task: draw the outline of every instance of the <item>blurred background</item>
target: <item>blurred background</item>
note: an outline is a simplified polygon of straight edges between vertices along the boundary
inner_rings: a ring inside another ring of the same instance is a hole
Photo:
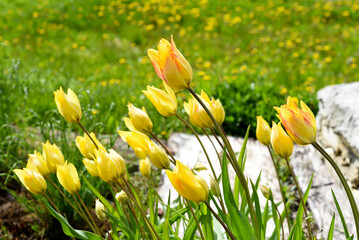
[[[357,67],[359,36],[359,1],[334,1],[273,1],[269,0],[245,1],[216,1],[210,0],[188,1],[170,1],[151,0],[147,1],[63,0],[1,0],[0,6],[0,185],[3,193],[7,194],[0,203],[6,203],[16,198],[30,209],[33,204],[32,196],[21,191],[11,172],[15,168],[24,167],[28,154],[35,149],[41,151],[41,141],[49,140],[59,145],[67,157],[81,165],[81,157],[74,145],[74,136],[68,137],[74,132],[80,132],[77,127],[66,123],[58,114],[53,97],[53,91],[61,86],[65,89],[72,88],[78,95],[84,112],[83,123],[90,131],[110,136],[109,148],[117,137],[116,130],[125,128],[122,119],[127,113],[127,103],[131,102],[138,107],[145,106],[154,123],[154,131],[165,140],[172,131],[187,131],[175,118],[162,118],[141,92],[147,85],[162,86],[162,81],[157,76],[147,56],[147,49],[156,48],[160,39],[173,37],[178,48],[192,65],[194,73],[193,87],[198,93],[203,88],[208,94],[221,99],[226,111],[225,128],[230,135],[243,136],[248,125],[252,125],[251,137],[255,135],[256,115],[263,115],[267,121],[276,120],[274,107],[283,104],[289,95],[304,100],[313,111],[317,111],[316,91],[327,85],[356,81],[359,76]],[[183,91],[178,93],[180,115],[187,117],[181,105],[190,95]],[[38,225],[30,225],[30,231],[45,234],[48,228],[39,221]],[[12,227],[3,227],[2,232],[12,232]],[[0,213],[3,223],[7,219]]]

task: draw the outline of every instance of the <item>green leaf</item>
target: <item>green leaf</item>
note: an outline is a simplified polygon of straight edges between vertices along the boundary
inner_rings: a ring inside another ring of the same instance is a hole
[[[255,205],[255,209],[256,215],[258,220],[262,219],[261,209],[259,201],[259,198],[257,192],[257,188],[253,183],[251,179],[250,182],[253,190],[252,197],[254,200]],[[262,222],[260,221],[258,221],[258,231],[261,232],[261,231],[262,225],[261,227]],[[258,185],[258,180],[257,182],[257,187]],[[261,176],[257,177],[260,178],[260,177]]]
[[[327,240],[333,240],[334,227],[335,217],[335,213],[333,213],[333,217],[331,223],[328,233],[328,235]]]
[[[269,197],[271,202],[271,207],[273,220],[275,224],[275,228],[269,240],[275,239],[280,240],[280,236],[281,225],[279,219],[277,215],[276,206],[271,192]]]
[[[171,225],[176,221],[181,218],[185,219],[184,214],[188,212],[190,208],[186,207],[176,211],[173,209],[170,210],[174,213],[172,213],[170,214],[169,221],[170,225]],[[159,232],[163,232],[164,225],[164,221],[160,226],[159,225],[157,231]]]
[[[333,190],[331,188],[332,195],[337,209],[341,220],[345,235],[347,239],[350,237],[348,229],[346,223],[345,219],[339,204]]]
[[[216,238],[214,238],[213,225],[213,221],[211,212],[208,210],[207,206],[203,203],[202,204],[201,202],[200,207],[202,213],[201,216],[199,220],[202,224],[203,234],[204,232],[205,239],[212,240]]]
[[[71,226],[65,218],[57,212],[43,199],[41,199],[44,204],[50,212],[52,216],[53,216],[60,222],[64,233],[69,236],[72,237],[74,237],[83,240],[101,240],[100,236],[97,235],[91,232],[81,230],[77,230],[71,227]]]
[[[129,239],[133,239],[135,238],[135,234],[124,222],[117,218],[115,216],[108,212],[104,211],[109,218],[111,222],[115,223],[121,231],[129,237]]]
[[[263,225],[262,230],[263,228],[262,233],[262,238],[265,239],[266,229],[268,220],[270,219],[269,216],[269,210],[268,212],[269,206],[269,195],[268,198],[266,200],[266,204],[264,208],[264,210],[262,216],[262,227]]]
[[[189,222],[185,231],[183,239],[194,239],[195,233],[196,233],[197,225],[193,217],[192,216]],[[195,212],[197,219],[199,219],[200,215],[200,211],[198,207]]]

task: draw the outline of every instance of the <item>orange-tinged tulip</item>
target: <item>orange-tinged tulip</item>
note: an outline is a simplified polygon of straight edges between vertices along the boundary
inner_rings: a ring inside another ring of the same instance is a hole
[[[65,160],[63,154],[56,144],[51,144],[48,140],[46,143],[42,143],[43,149],[43,156],[47,163],[47,166],[49,170],[53,173],[57,173],[56,172],[57,165],[63,165]]]
[[[177,101],[176,96],[173,90],[164,82],[164,86],[166,91],[161,90],[152,86],[147,86],[147,91],[145,90],[142,91],[144,94],[151,102],[156,108],[158,112],[162,115],[167,117],[175,115],[177,110]]]
[[[32,193],[37,194],[44,194],[47,188],[47,185],[45,180],[43,176],[36,171],[25,168],[23,169],[15,169],[14,171],[15,173],[19,178],[22,183],[26,188],[28,190]]]
[[[131,131],[133,132],[127,131],[122,131],[118,130],[118,134],[119,134],[123,141],[127,142],[134,151],[137,157],[141,159],[145,159],[147,157],[149,148],[149,144],[150,140],[149,137],[142,133],[137,131]]]
[[[146,177],[150,177],[151,173],[151,163],[149,159],[147,158],[143,160],[140,160],[139,163],[139,168],[142,175]]]
[[[207,200],[209,192],[208,186],[204,179],[194,174],[188,167],[177,160],[176,167],[175,171],[167,170],[166,169],[166,173],[172,185],[181,196],[189,200],[196,202],[202,202]]]
[[[67,95],[63,90],[61,86],[60,89],[54,92],[55,100],[58,110],[60,113],[65,119],[66,120],[71,123],[79,123],[82,117],[82,112],[80,103],[75,93],[70,89],[68,89]]]
[[[80,151],[82,155],[86,158],[90,160],[93,160],[95,157],[95,153],[96,147],[90,138],[85,132],[84,135],[85,136],[77,136],[76,139],[76,145]],[[93,132],[90,133],[91,138],[95,141],[98,148],[103,150],[106,151],[105,147],[100,143]]]
[[[153,125],[151,120],[148,115],[144,107],[142,107],[142,109],[135,107],[130,103],[128,105],[129,114],[130,118],[126,118],[125,116],[124,120],[125,124],[129,130],[134,131],[138,131],[143,133],[146,134],[150,133],[152,130]]]
[[[158,45],[158,51],[153,49],[149,49],[147,53],[151,61],[158,76],[168,84],[172,88],[175,90],[181,90],[189,87],[193,77],[193,73],[191,65],[189,63],[183,56],[176,47],[176,46],[171,35],[171,44],[165,39],[161,39]]]
[[[36,152],[35,150],[34,154],[29,154],[28,156],[29,158],[27,163],[26,168],[31,170],[36,171],[44,177],[48,176],[50,173],[50,171],[47,165],[47,163],[43,156],[40,152]]]
[[[75,166],[67,161],[65,161],[64,165],[58,165],[57,168],[57,177],[60,183],[69,193],[73,194],[77,193],[80,189],[81,185],[78,175],[78,173]]]
[[[281,123],[278,123],[277,125],[273,122],[272,121],[271,141],[272,146],[277,155],[278,155],[283,158],[288,159],[291,155],[293,151],[293,143],[291,139],[284,130],[281,125]]]
[[[263,144],[264,145],[268,146],[270,145],[271,135],[271,129],[269,125],[266,120],[264,120],[262,116],[257,116],[257,121],[256,134],[257,140]]]
[[[301,110],[297,106],[290,96],[287,98],[287,104],[283,105],[279,108],[278,107],[274,107],[277,112],[278,112],[279,116],[278,116],[281,122],[287,131],[288,135],[292,138],[294,142],[300,145],[305,145],[313,143],[316,139],[316,131],[317,133],[315,116],[307,105],[302,101],[300,101]]]

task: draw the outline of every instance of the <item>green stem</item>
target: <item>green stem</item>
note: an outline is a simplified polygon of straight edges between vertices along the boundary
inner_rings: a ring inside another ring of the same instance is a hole
[[[308,216],[307,211],[300,188],[295,175],[292,169],[288,160],[289,159],[285,159],[289,170],[295,183],[298,193],[299,194],[301,203],[303,206],[304,213],[306,218],[306,222],[308,230],[309,239],[311,240],[313,239],[312,237],[310,224],[308,220]]]
[[[213,135],[223,150],[226,154],[227,158],[230,159],[230,157],[228,151],[226,151],[226,150],[222,143],[217,136],[217,135],[213,129],[214,128],[210,128],[211,131]]]
[[[202,240],[205,240],[202,230],[202,229],[198,221],[197,216],[196,216],[194,211],[191,205],[190,206],[190,202],[186,199],[185,200],[193,216],[198,228],[200,235]]]
[[[276,210],[276,211],[278,214],[280,220],[282,231],[282,240],[284,240],[284,236],[285,238],[284,233],[284,227],[282,218],[280,213],[275,203],[274,206]],[[271,191],[270,194],[272,194]],[[289,230],[290,232],[290,229]]]
[[[83,217],[84,217],[84,219],[95,234],[96,233],[98,232],[96,230],[86,215],[84,211],[83,211],[81,206],[74,195],[72,193],[72,196],[75,202],[78,207],[78,208],[81,212]]]
[[[188,87],[188,90],[193,96],[201,105],[213,122],[216,129],[220,135],[222,139],[224,144],[228,150],[231,158],[229,158],[229,160],[237,175],[245,192],[246,198],[250,212],[251,219],[253,224],[257,239],[261,239],[261,235],[259,231],[259,228],[257,216],[256,216],[251,197],[247,183],[244,174],[239,165],[236,159],[235,153],[231,147],[229,142],[218,123],[215,119],[210,111],[207,107],[193,90],[192,88]]]
[[[172,159],[170,159],[173,164],[176,165],[176,161],[174,157],[164,144],[157,138],[153,132],[150,132],[150,134],[162,147],[167,153],[171,158]]]
[[[47,195],[46,193],[43,194],[45,197],[55,209],[58,213],[62,215],[62,214],[55,204],[54,203]]]
[[[195,130],[193,129],[191,125],[187,123],[184,119],[177,114],[175,116],[180,120],[188,127],[190,128],[190,129],[193,133],[197,139],[201,146],[206,156],[207,160],[209,164],[214,177],[217,179],[217,177],[215,173],[214,169],[208,154],[203,144]]]
[[[136,222],[137,223],[140,230],[141,235],[143,238],[144,240],[145,238],[148,239],[148,238],[146,234],[145,234],[143,229],[137,217],[137,215],[134,210],[132,204],[130,204],[127,200],[126,204],[130,210],[134,217]]]
[[[291,228],[290,223],[289,215],[288,215],[286,199],[284,195],[284,192],[280,179],[277,167],[277,164],[276,164],[271,150],[269,145],[268,144],[267,148],[271,157],[272,162],[275,169],[278,182],[281,194],[284,207],[285,215],[287,220],[288,230],[290,231]]]
[[[352,192],[343,174],[338,166],[335,162],[323,148],[322,148],[316,141],[311,144],[327,159],[327,160],[331,165],[334,169],[340,180],[344,188],[350,203],[354,218],[355,222],[357,235],[357,239],[359,239],[359,217],[358,208],[356,203]]]
[[[207,202],[203,202],[205,203],[207,207],[215,217],[220,223],[222,226],[226,231],[232,240],[236,240],[236,238],[227,226],[214,210],[211,208],[209,203]]]
[[[205,134],[211,143],[217,155],[219,162],[220,166],[221,164],[221,158],[212,140],[204,128],[201,128],[203,132],[204,134],[205,132]]]
[[[79,121],[78,124],[82,129],[88,136],[90,139],[94,144],[95,145],[96,149],[99,149],[95,141],[94,140],[83,126]]]

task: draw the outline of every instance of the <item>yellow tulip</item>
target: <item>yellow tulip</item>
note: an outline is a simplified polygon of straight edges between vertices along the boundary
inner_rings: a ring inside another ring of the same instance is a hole
[[[176,96],[173,90],[164,82],[163,86],[164,85],[166,92],[157,88],[151,86],[147,86],[147,91],[145,90],[142,91],[144,94],[151,102],[156,108],[158,112],[162,115],[167,117],[175,115],[177,110],[177,101]]]
[[[87,170],[92,176],[97,177],[99,176],[99,171],[98,173],[97,167],[95,161],[84,158],[83,157],[83,162]]]
[[[130,118],[124,118],[125,125],[127,126],[129,130],[134,131],[138,131],[143,133],[146,134],[150,133],[152,130],[153,125],[151,120],[148,115],[144,107],[141,109],[134,107],[130,102],[128,105],[129,114]]]
[[[32,193],[37,194],[44,194],[47,188],[47,185],[45,180],[43,176],[36,171],[25,168],[23,169],[15,169],[14,171],[22,183],[26,188],[26,189]]]
[[[271,133],[271,129],[269,125],[266,120],[264,120],[262,116],[257,116],[257,121],[256,134],[257,140],[263,144],[264,145],[268,146],[270,145]]]
[[[146,177],[150,177],[151,173],[151,163],[149,159],[147,158],[143,160],[140,160],[139,163],[139,168],[142,175]]]
[[[106,152],[100,149],[95,151],[96,158],[95,159],[95,164],[96,164],[99,175],[100,178],[106,182],[113,182],[124,176],[126,170],[124,166],[124,161],[121,156],[111,149],[109,154]]]
[[[185,112],[186,111],[190,118],[191,123],[195,126],[202,128],[210,128],[214,126],[214,125],[212,121],[208,115],[202,107],[197,101],[193,99],[189,99],[189,101],[184,103]],[[210,109],[212,107],[206,102],[203,103]]]
[[[152,141],[149,143],[149,147],[148,156],[152,164],[156,167],[160,169],[168,169],[170,166],[170,161],[168,156],[164,150],[159,146],[153,142]]]
[[[133,132],[126,131],[122,131],[118,130],[118,132],[123,141],[127,142],[134,151],[137,157],[141,159],[145,159],[147,157],[148,153],[149,146],[148,146],[150,141],[149,137],[137,131],[131,131]]]
[[[93,160],[95,157],[95,153],[96,147],[92,141],[86,133],[84,133],[84,136],[77,136],[76,139],[76,145],[80,151],[82,155],[86,158],[90,160]],[[98,148],[103,150],[106,151],[105,147],[100,143],[93,132],[90,133],[91,138],[95,141]]]
[[[75,166],[67,161],[65,161],[64,165],[58,165],[57,168],[57,177],[60,183],[69,193],[73,194],[77,193],[80,189],[81,185],[78,175],[78,173]]]
[[[118,202],[122,203],[127,201],[128,199],[128,197],[126,193],[122,190],[118,193],[116,193],[115,197]]]
[[[281,125],[281,122],[276,125],[273,121],[272,123],[271,142],[273,148],[277,155],[278,155],[283,158],[287,159],[291,156],[293,149],[293,143],[291,139],[284,130]]]
[[[35,150],[34,154],[29,154],[28,156],[29,158],[27,163],[26,168],[31,170],[36,171],[44,177],[48,176],[50,173],[50,171],[47,165],[47,163],[46,161],[40,152],[36,152]]]
[[[158,45],[158,51],[153,49],[149,49],[147,53],[159,78],[165,81],[169,86],[175,90],[181,90],[189,87],[193,77],[193,73],[191,65],[189,63],[183,56],[176,47],[176,46],[171,35],[171,44],[165,39],[161,39]]]
[[[95,204],[95,212],[98,218],[102,221],[106,220],[107,216],[104,211],[106,210],[105,207],[102,202],[98,199],[96,199]]]
[[[215,119],[218,123],[221,126],[224,121],[225,117],[225,113],[224,108],[222,104],[219,99],[215,100],[212,96],[211,104],[212,102],[213,115]]]
[[[196,175],[186,166],[179,161],[176,162],[176,167],[175,171],[166,170],[166,173],[172,185],[181,196],[189,200],[196,202],[202,202],[207,200],[209,192],[208,186],[204,179]]]
[[[55,100],[58,110],[60,113],[65,119],[66,120],[71,123],[79,123],[82,117],[82,112],[80,103],[75,93],[70,89],[69,88],[67,93],[66,95],[61,86],[60,89],[54,92]]]
[[[214,196],[219,197],[221,196],[220,188],[217,180],[215,180],[211,175],[210,177],[210,188],[211,192]]]
[[[317,133],[315,116],[307,105],[301,100],[300,103],[301,109],[297,107],[297,106],[290,96],[287,99],[287,104],[283,105],[279,108],[278,107],[274,107],[277,112],[278,112],[279,116],[278,116],[281,122],[287,131],[288,135],[292,138],[294,142],[300,145],[305,145],[313,143],[316,139],[316,131]]]
[[[57,164],[58,165],[63,165],[65,160],[63,154],[56,144],[52,144],[48,141],[45,142],[47,143],[42,143],[43,149],[43,156],[47,163],[47,166],[51,173],[56,173]]]

